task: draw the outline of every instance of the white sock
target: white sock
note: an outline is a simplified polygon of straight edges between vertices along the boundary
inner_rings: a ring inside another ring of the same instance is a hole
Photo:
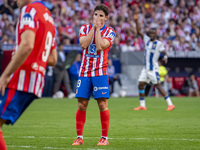
[[[79,138],[83,139],[83,136],[77,136],[77,138]]]
[[[140,106],[145,107],[145,100],[140,100]]]
[[[165,99],[168,105],[173,105],[173,104],[169,96],[166,96]]]

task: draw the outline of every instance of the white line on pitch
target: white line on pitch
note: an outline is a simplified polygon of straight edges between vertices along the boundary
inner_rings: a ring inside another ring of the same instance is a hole
[[[114,140],[169,140],[169,141],[173,140],[180,141],[200,141],[200,139],[187,139],[183,138],[177,139],[176,137],[176,139],[160,138],[109,138],[107,139]],[[17,137],[13,137],[16,138],[27,138],[32,139],[36,138],[51,139],[76,139],[76,137],[43,137],[27,136],[19,136]],[[101,137],[84,137],[84,139],[92,139],[96,138],[94,139],[98,138],[97,139]],[[4,138],[12,138],[12,136],[4,136]]]
[[[73,149],[77,150],[81,150],[83,148],[65,148],[51,147],[41,147],[43,149],[50,149],[61,150],[65,149],[63,150],[71,149],[69,150]],[[33,146],[23,146],[11,145],[7,145],[7,147],[11,147],[15,148],[13,147],[24,148],[28,148],[26,149],[30,148],[33,149],[37,149],[40,147]],[[105,150],[103,149],[97,149],[91,148],[87,148],[87,150]]]

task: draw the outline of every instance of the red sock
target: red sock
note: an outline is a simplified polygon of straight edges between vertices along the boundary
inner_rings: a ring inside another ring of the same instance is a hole
[[[110,114],[109,110],[105,110],[107,111],[100,112],[101,121],[102,129],[102,135],[103,137],[107,137],[108,136],[108,132],[110,119]]]
[[[7,150],[5,140],[4,140],[2,131],[0,131],[0,150]]]
[[[77,110],[76,117],[76,124],[77,136],[82,136],[83,134],[83,130],[86,119],[86,111],[83,111]]]

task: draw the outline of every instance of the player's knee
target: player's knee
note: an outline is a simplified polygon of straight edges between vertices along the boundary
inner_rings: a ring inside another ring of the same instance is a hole
[[[144,85],[143,84],[139,84],[138,87],[141,91],[142,90],[144,89]]]
[[[100,111],[104,111],[107,110],[107,104],[105,102],[102,102],[98,103],[98,104]]]
[[[7,121],[0,118],[0,129],[1,131],[3,124]]]
[[[160,88],[160,84],[158,83],[159,84],[155,84],[155,86],[158,90]]]
[[[78,103],[78,109],[81,111],[86,111],[87,108],[87,104],[83,103]]]

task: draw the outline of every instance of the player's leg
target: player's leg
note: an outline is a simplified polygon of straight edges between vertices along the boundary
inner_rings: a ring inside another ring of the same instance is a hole
[[[2,128],[3,124],[7,121],[0,118],[0,150],[7,150],[5,141],[3,137]]]
[[[161,94],[165,99],[168,105],[167,111],[171,111],[171,110],[175,109],[175,107],[172,102],[169,96],[165,90],[161,87],[160,83],[156,84],[155,85],[155,86]]]
[[[69,97],[70,99],[75,97],[75,93],[73,93],[72,88],[70,84],[69,74],[68,74],[67,70],[65,70],[64,75],[63,81],[65,86],[67,90],[68,95],[68,99]]]
[[[15,90],[13,89],[9,89],[7,88],[4,97],[0,96],[0,102],[1,100],[0,107],[0,117],[1,115],[0,122],[0,150],[5,150],[5,142],[3,139],[2,130],[2,126],[4,123],[9,124],[14,124],[24,111],[31,103],[33,100],[37,98],[34,94],[24,92]]]
[[[108,103],[107,98],[98,98],[97,101],[99,108],[100,112],[100,116],[102,129],[102,135],[100,139],[98,144],[96,145],[106,145],[110,144],[108,142],[108,134],[110,119],[110,113],[108,107]]]
[[[64,77],[64,71],[61,71],[55,70],[55,78],[53,90],[53,94],[54,94],[58,91],[59,91],[61,83]]]
[[[138,88],[139,90],[139,94],[140,106],[136,108],[133,109],[135,110],[146,110],[145,99],[145,88],[146,82],[139,82]]]
[[[145,87],[147,80],[147,73],[145,69],[144,68],[141,72],[141,73],[138,80],[139,82],[138,88],[139,92],[139,94],[140,106],[136,108],[133,109],[136,110],[146,110],[145,101]]]
[[[78,100],[78,109],[76,115],[76,122],[77,138],[72,145],[80,145],[84,144],[83,139],[83,130],[86,119],[86,112],[89,100],[92,92],[91,79],[92,78],[80,77],[79,77],[77,85],[76,93],[76,97]]]
[[[109,80],[109,86],[111,86],[110,94],[112,94],[114,91],[114,80],[115,79],[111,78]]]
[[[167,112],[168,111],[170,111],[174,109],[175,107],[172,103],[172,102],[169,96],[168,97],[168,93],[161,87],[160,82],[160,76],[158,72],[159,71],[154,70],[156,71],[149,71],[148,73],[148,77],[149,77],[151,81],[155,86],[161,94],[165,99],[168,104]]]
[[[72,145],[80,145],[84,144],[83,139],[83,130],[86,119],[86,112],[88,105],[89,100],[84,98],[78,98],[78,109],[76,113],[76,124],[77,138]]]
[[[110,119],[110,113],[108,107],[109,89],[108,80],[108,76],[100,76],[92,78],[92,81],[94,89],[94,97],[97,101],[99,108],[100,112],[100,116],[102,129],[102,136],[99,141],[97,145],[108,145],[108,134]]]

